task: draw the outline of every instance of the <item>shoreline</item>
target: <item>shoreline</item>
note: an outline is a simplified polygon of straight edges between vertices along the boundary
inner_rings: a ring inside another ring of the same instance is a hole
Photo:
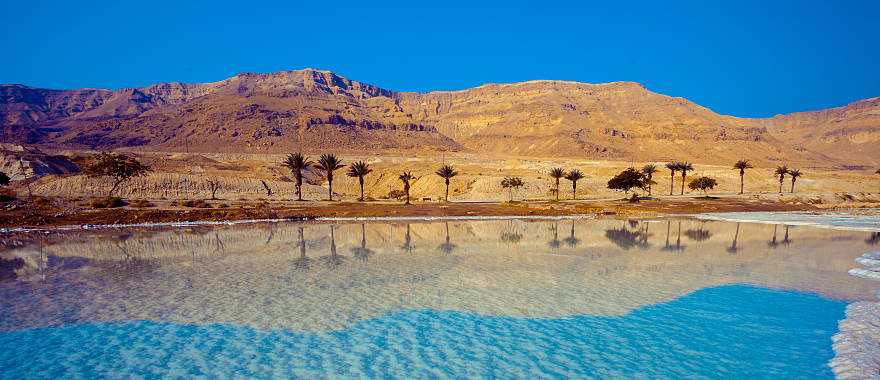
[[[830,211],[810,204],[736,198],[701,198],[649,199],[636,203],[619,200],[550,201],[484,202],[416,203],[410,205],[387,202],[340,202],[318,201],[305,202],[287,201],[264,202],[246,201],[208,201],[215,203],[209,208],[188,208],[164,201],[155,201],[155,207],[145,208],[126,207],[95,209],[68,200],[43,198],[41,202],[20,200],[0,212],[0,233],[34,230],[58,230],[106,228],[240,224],[261,222],[338,220],[343,221],[374,220],[466,220],[526,218],[543,219],[570,218],[636,218],[730,212],[743,212]]]

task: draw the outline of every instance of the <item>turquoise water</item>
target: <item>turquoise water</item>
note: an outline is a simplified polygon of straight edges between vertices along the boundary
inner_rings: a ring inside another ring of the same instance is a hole
[[[845,303],[809,294],[733,285],[702,290],[665,304],[649,306],[622,317],[519,318],[486,316],[452,311],[417,310],[399,312],[360,322],[342,330],[320,333],[279,330],[264,331],[245,326],[225,324],[189,325],[143,321],[81,324],[55,328],[42,328],[0,333],[0,363],[4,378],[27,378],[96,377],[119,378],[135,375],[149,378],[202,376],[213,377],[241,376],[257,378],[302,377],[430,378],[434,377],[529,378],[613,377],[676,378],[683,377],[726,378],[833,378],[827,363],[833,356],[831,337],[844,313]]]
[[[756,223],[684,219],[648,220],[547,220],[316,222],[54,232],[29,236],[0,236],[0,379],[111,378],[600,378],[831,378],[847,371],[854,358],[877,356],[864,337],[841,329],[865,330],[847,314],[859,303],[862,311],[877,303],[878,282],[849,274],[851,270],[880,271],[864,254],[877,249],[877,232]]]

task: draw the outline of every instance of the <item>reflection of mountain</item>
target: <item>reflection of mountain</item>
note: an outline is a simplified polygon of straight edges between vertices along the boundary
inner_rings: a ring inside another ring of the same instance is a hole
[[[54,325],[64,321],[153,320],[192,323],[228,322],[262,327],[306,330],[340,328],[356,321],[403,309],[459,310],[491,315],[562,316],[575,314],[620,315],[639,307],[673,299],[702,288],[735,282],[816,292],[828,297],[858,300],[873,297],[874,285],[848,275],[854,257],[864,251],[864,233],[801,228],[790,230],[790,249],[773,252],[764,243],[773,226],[742,223],[739,233],[734,223],[714,223],[704,226],[714,238],[700,243],[698,250],[678,250],[674,256],[664,252],[680,243],[676,235],[701,224],[690,220],[667,220],[666,245],[647,246],[637,254],[622,251],[616,241],[607,239],[608,230],[623,229],[627,244],[641,245],[651,223],[639,222],[636,227],[622,226],[618,220],[572,220],[567,234],[579,244],[563,243],[549,256],[547,242],[558,238],[552,227],[557,221],[539,222],[508,221],[415,222],[408,226],[380,223],[280,223],[271,228],[259,225],[220,226],[207,233],[183,233],[177,229],[131,233],[120,242],[119,235],[100,230],[66,234],[64,239],[46,245],[45,251],[70,270],[50,272],[43,278],[36,276],[38,250],[32,246],[2,253],[3,260],[23,259],[27,265],[14,271],[19,279],[0,282],[0,329]],[[368,261],[343,260],[334,266],[316,265],[309,260],[320,255],[331,256],[362,247],[372,251]],[[497,236],[513,229],[523,237],[516,246],[499,240]],[[436,247],[439,241],[454,245],[454,255]],[[307,272],[296,262],[305,256],[310,264]],[[731,241],[737,241],[737,255],[727,254]]]

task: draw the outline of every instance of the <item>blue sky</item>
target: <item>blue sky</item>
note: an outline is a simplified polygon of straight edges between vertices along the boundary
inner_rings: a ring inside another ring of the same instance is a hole
[[[99,87],[106,88],[134,87],[168,81],[201,82],[220,80],[240,72],[263,72],[310,67],[331,70],[350,78],[401,91],[419,91],[461,89],[489,82],[511,82],[535,79],[556,79],[589,82],[636,81],[659,93],[685,97],[721,113],[743,116],[762,116],[838,106],[856,100],[880,95],[880,47],[876,17],[880,12],[880,1],[710,1],[551,2],[408,1],[395,3],[296,1],[268,2],[186,1],[29,1],[1,0],[0,5],[0,82],[55,88]]]

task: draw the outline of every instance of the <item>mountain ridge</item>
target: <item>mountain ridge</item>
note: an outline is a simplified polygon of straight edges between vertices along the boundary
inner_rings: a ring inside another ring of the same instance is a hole
[[[264,73],[241,73],[217,82],[197,83],[166,82],[138,88],[53,90],[19,85],[0,85],[0,135],[3,141],[65,148],[182,150],[196,146],[207,151],[268,152],[335,149],[346,151],[392,150],[417,151],[470,151],[478,153],[532,156],[576,156],[640,160],[689,159],[695,161],[721,162],[749,153],[757,163],[782,162],[840,165],[875,165],[880,163],[880,150],[873,149],[880,140],[880,97],[865,99],[834,108],[778,115],[768,118],[743,118],[720,114],[687,99],[653,92],[640,83],[623,81],[598,84],[555,80],[537,80],[501,84],[489,83],[463,90],[419,92],[399,92],[340,76],[328,70],[303,69]]]

